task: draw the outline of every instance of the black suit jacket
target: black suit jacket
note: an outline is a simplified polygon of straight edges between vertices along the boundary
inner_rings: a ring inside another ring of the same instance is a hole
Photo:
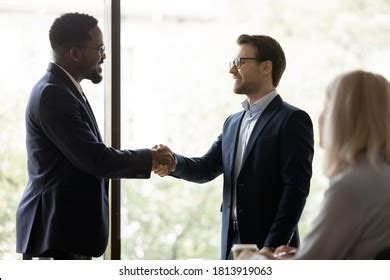
[[[93,113],[65,72],[54,64],[50,64],[46,73],[32,90],[26,110],[26,137],[29,180],[18,208],[16,220],[17,253],[39,254],[47,250],[62,250],[77,254],[96,257],[102,255],[107,245],[109,228],[108,187],[108,178],[150,178],[152,157],[148,150],[118,150],[104,146]]]
[[[281,96],[276,96],[260,116],[253,130],[244,153],[241,170],[237,179],[237,207],[238,223],[241,242],[257,244],[260,248],[264,246],[276,247],[280,245],[289,244],[293,246],[298,246],[299,240],[297,225],[305,204],[306,198],[309,192],[310,180],[312,172],[313,144],[314,144],[312,123],[307,113],[282,101]],[[210,181],[222,173],[224,177],[222,215],[221,258],[226,260],[229,253],[228,242],[232,189],[234,177],[234,165],[238,135],[244,111],[230,116],[225,122],[222,133],[203,157],[197,158],[188,158],[180,155],[176,155],[178,163],[175,172],[171,175],[190,181],[202,183]]]

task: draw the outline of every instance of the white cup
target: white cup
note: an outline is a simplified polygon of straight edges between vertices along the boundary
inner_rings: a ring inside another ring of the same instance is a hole
[[[255,253],[259,251],[259,249],[256,244],[234,244],[231,250],[233,254],[233,259],[237,259],[241,252],[246,251],[253,252]]]

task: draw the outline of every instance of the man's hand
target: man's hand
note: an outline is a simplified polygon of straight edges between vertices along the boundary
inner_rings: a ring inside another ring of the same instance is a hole
[[[288,259],[293,257],[297,251],[297,248],[295,247],[291,247],[286,245],[282,245],[282,246],[277,247],[274,252],[274,257],[277,259]]]
[[[274,251],[275,249],[271,247],[264,247],[260,249],[258,253],[263,256],[269,259],[274,259]]]
[[[152,155],[153,159],[152,169],[154,173],[159,175],[159,176],[163,177],[174,171],[176,167],[176,162],[173,156],[173,154],[171,150],[166,146],[161,144],[154,146],[151,151],[152,151]]]

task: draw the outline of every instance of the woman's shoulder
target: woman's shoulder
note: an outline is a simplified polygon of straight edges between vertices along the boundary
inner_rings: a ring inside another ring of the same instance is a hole
[[[343,193],[345,192],[349,194],[354,193],[363,193],[370,192],[374,189],[387,188],[385,189],[390,190],[390,165],[385,164],[381,163],[375,166],[365,161],[356,166],[348,168],[343,172],[337,175],[330,179],[330,187],[327,191],[332,192]]]

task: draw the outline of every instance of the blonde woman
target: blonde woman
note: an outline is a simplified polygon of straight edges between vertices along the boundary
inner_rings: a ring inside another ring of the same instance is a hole
[[[330,186],[325,195],[320,212],[313,224],[313,228],[297,251],[293,247],[283,246],[276,249],[274,255],[267,255],[268,258],[288,258],[290,252],[296,252],[294,259],[372,259],[385,248],[390,248],[390,105],[389,100],[390,96],[388,80],[379,75],[362,71],[354,71],[339,76],[329,86],[324,109],[319,120],[321,146],[326,150],[325,172],[330,180]],[[254,258],[249,254],[242,254],[239,258]]]

